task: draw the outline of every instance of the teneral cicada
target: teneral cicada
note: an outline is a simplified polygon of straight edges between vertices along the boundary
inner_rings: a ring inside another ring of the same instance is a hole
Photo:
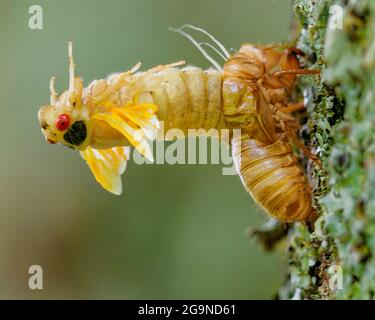
[[[114,74],[105,79],[92,81],[85,89],[81,77],[75,77],[75,66],[72,53],[72,43],[69,43],[69,89],[59,96],[54,89],[54,77],[50,82],[50,104],[41,108],[38,115],[42,131],[49,143],[60,143],[77,150],[86,161],[98,182],[107,190],[116,194],[121,194],[121,175],[125,170],[129,145],[133,146],[148,159],[152,157],[147,141],[156,137],[159,121],[164,121],[165,129],[178,128],[185,132],[189,129],[209,129],[214,128],[241,129],[241,136],[231,141],[233,158],[239,175],[246,189],[256,201],[271,215],[282,221],[303,221],[312,220],[317,216],[311,204],[311,188],[300,164],[292,149],[292,145],[299,147],[311,158],[316,159],[298,139],[299,124],[290,113],[296,108],[288,102],[297,74],[318,73],[313,70],[302,70],[296,57],[301,53],[296,49],[281,50],[275,47],[246,44],[231,56],[219,42],[203,30],[219,47],[216,51],[225,58],[224,69],[206,53],[201,45],[181,29],[181,33],[189,37],[215,66],[217,70],[211,69],[205,71],[195,67],[178,68],[183,62],[159,66],[144,72],[138,72],[140,64],[126,72]]]

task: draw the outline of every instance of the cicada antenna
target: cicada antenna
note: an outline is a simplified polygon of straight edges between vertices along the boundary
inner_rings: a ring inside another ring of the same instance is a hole
[[[50,90],[50,105],[55,105],[57,100],[58,95],[55,89],[55,84],[56,76],[52,76],[50,80],[49,88]]]
[[[218,62],[212,57],[202,48],[201,44],[196,41],[191,35],[182,30],[182,28],[175,28],[169,27],[169,30],[180,34],[185,37],[194,44],[197,48],[203,55],[218,71],[222,71],[222,68]]]

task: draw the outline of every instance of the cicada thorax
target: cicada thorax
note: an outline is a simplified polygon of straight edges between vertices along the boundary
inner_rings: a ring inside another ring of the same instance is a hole
[[[223,96],[223,110],[226,122],[229,128],[241,128],[241,136],[232,140],[232,154],[237,170],[246,189],[259,204],[271,215],[279,220],[288,222],[293,221],[305,221],[316,218],[311,202],[311,188],[300,164],[292,149],[291,145],[286,136],[279,128],[273,106],[267,101],[258,83],[266,69],[264,57],[260,55],[257,47],[255,52],[251,52],[247,55],[243,51],[229,59],[224,67]]]

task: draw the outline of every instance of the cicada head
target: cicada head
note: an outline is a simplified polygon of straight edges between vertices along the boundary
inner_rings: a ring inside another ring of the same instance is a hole
[[[82,150],[86,148],[89,143],[90,127],[91,129],[89,108],[82,103],[83,85],[83,80],[79,77],[74,77],[75,67],[72,52],[72,42],[69,42],[68,47],[69,69],[69,89],[59,96],[55,90],[55,76],[50,79],[50,104],[41,107],[38,113],[38,117],[42,132],[48,142],[52,144],[56,143],[60,143],[70,148],[77,150]]]
[[[46,105],[41,107],[38,113],[38,117],[42,132],[44,135],[47,142],[51,144],[60,143],[72,149],[79,150],[83,150],[88,145],[90,140],[91,124],[89,112],[87,107],[83,105],[78,105],[77,102],[73,108],[69,105],[63,102],[66,99],[62,99],[63,101],[59,101],[54,104]]]

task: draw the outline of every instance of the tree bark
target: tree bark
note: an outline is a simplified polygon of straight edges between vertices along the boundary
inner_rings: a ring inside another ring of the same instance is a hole
[[[297,88],[302,91],[309,116],[301,133],[308,144],[315,146],[323,164],[323,171],[313,167],[307,171],[315,185],[314,196],[314,204],[321,216],[311,225],[296,223],[288,226],[287,239],[286,279],[278,294],[279,299],[370,299],[375,298],[375,100],[375,0],[295,0],[294,9],[296,15],[297,45],[306,55],[307,68],[318,68],[322,70],[321,77],[301,77]]]

